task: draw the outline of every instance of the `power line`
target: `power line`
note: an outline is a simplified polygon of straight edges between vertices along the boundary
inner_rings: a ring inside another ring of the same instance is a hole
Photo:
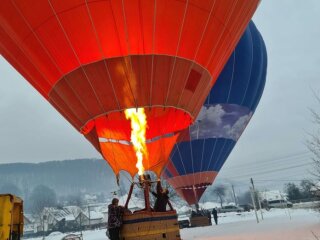
[[[303,156],[306,155],[310,155],[311,158],[311,153],[306,153],[302,154],[298,154],[292,155],[285,157],[277,158],[269,160],[266,160],[262,162],[251,162],[240,164],[226,168],[226,170],[230,170],[240,168],[256,165],[258,166],[265,165],[274,164],[274,162],[278,162],[276,163],[278,164],[282,162],[283,163],[288,163],[289,158],[290,159],[293,159],[294,161],[298,160],[303,159],[308,156]]]
[[[287,170],[297,168],[311,164],[310,165],[312,164],[308,163],[308,164],[305,163],[301,164],[288,167],[278,168],[270,170],[257,172],[252,173],[243,175],[233,176],[233,178],[238,178],[249,177],[253,175],[261,175],[271,173]]]
[[[270,180],[272,179],[267,180],[265,179],[263,180],[255,179],[255,182],[283,182],[281,181],[288,182],[293,182],[295,181],[300,182],[304,180],[310,180],[308,179],[276,179]]]
[[[222,168],[220,172],[227,175],[232,174],[236,172],[246,172],[246,173],[250,172],[254,173],[262,169],[268,169],[272,170],[273,169],[277,169],[281,168],[294,166],[302,164],[306,167],[311,166],[315,163],[308,161],[299,161],[297,162],[285,163],[275,164],[264,166],[262,166],[258,165],[245,167],[241,169],[234,169]]]
[[[280,166],[276,166],[273,168],[268,168],[268,170],[264,171],[259,171],[261,168],[257,168],[257,171],[254,169],[247,170],[245,176],[249,174],[249,175],[252,174],[269,173],[286,170],[290,169],[297,168],[304,166],[306,166],[304,167],[310,166],[314,164],[312,163],[308,162],[310,163],[295,164],[297,165],[288,166],[288,165],[284,167]],[[222,173],[226,175],[230,174],[230,173],[223,171]],[[237,176],[241,176],[243,175],[239,175]],[[262,168],[264,169],[266,169],[267,168]]]

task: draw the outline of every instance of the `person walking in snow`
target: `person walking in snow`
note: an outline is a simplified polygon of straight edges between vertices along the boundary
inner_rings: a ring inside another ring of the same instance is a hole
[[[218,225],[218,217],[216,208],[215,207],[212,211],[213,217],[216,225]]]
[[[120,228],[122,224],[122,216],[124,211],[124,207],[118,205],[119,201],[119,199],[115,198],[113,198],[112,202],[108,207],[108,231],[110,240],[120,240]]]

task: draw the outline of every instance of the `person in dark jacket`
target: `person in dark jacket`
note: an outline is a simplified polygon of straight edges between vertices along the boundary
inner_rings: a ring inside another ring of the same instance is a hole
[[[218,225],[218,217],[216,208],[215,207],[212,211],[213,217],[216,225]]]
[[[124,211],[124,207],[118,205],[119,201],[117,198],[113,198],[112,202],[108,207],[108,228],[109,236],[111,240],[119,240],[120,238],[119,234],[120,232],[120,228],[122,224],[122,216]]]
[[[165,212],[166,210],[166,206],[169,205],[171,209],[173,209],[171,204],[169,200],[169,195],[168,197],[169,191],[165,188],[166,189],[162,189],[161,183],[159,180],[157,183],[157,192],[151,192],[156,198],[154,206],[154,211],[159,212]]]

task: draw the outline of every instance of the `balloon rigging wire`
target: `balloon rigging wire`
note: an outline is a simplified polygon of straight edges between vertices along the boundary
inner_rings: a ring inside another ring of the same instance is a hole
[[[127,69],[129,72],[129,77],[133,83],[135,79],[133,76],[133,72],[131,54],[130,56],[131,51],[131,47],[130,47],[128,30],[126,14],[125,11],[124,0],[122,0],[122,9],[124,20],[124,29],[126,37],[126,43],[128,51],[129,67],[126,60],[125,62],[124,60]],[[130,81],[127,76],[126,79],[128,83],[129,88],[133,98],[135,107],[138,108],[137,100],[135,95],[134,94],[132,87],[130,83]],[[111,4],[111,8],[112,10],[112,6]],[[112,12],[113,14],[113,9]]]
[[[201,43],[202,43],[204,36],[208,26],[208,24],[211,18],[211,15],[213,11],[214,5],[215,7],[216,0],[215,0],[211,7],[209,15],[207,19],[207,21],[203,30],[202,33],[201,37],[195,52],[192,63],[189,69],[189,71],[190,73],[192,69],[196,58],[198,54],[198,52],[200,48]],[[179,105],[183,94],[183,91],[182,91],[179,97],[178,104],[176,105]],[[184,88],[185,90],[185,88],[187,84],[187,79],[184,84],[183,90]]]
[[[104,111],[103,105],[98,97],[98,96],[88,76],[86,71],[83,66],[72,44],[70,39],[65,30],[60,19],[51,2],[51,0],[48,0],[48,2],[53,13],[67,41],[69,46],[73,53],[83,73],[87,81],[90,86],[93,93],[99,105],[100,109],[101,109]],[[69,82],[67,80],[66,82],[68,85],[73,91],[75,95],[86,110],[87,111],[89,116],[92,117],[86,106],[83,103],[81,99],[71,86],[67,83]],[[65,75],[64,77],[66,79],[67,79]]]
[[[108,81],[112,88],[113,93],[115,97],[118,108],[119,112],[120,110],[120,104],[117,96],[115,90],[112,79],[105,59],[106,59],[106,57],[103,52],[101,43],[98,37],[98,36],[95,25],[94,26],[94,21],[93,21],[92,17],[88,4],[87,0],[85,0],[87,12],[88,12],[88,16],[89,16],[93,31],[94,31],[96,41],[99,48],[100,53],[103,58],[103,60],[104,66],[106,70],[109,77]],[[112,12],[113,14],[113,11]]]
[[[187,0],[185,6],[184,14],[183,17],[181,27],[180,25],[179,37],[178,41],[174,58],[173,66],[171,71],[169,81],[167,90],[166,99],[164,103],[165,107],[166,106],[168,101],[170,89],[173,76],[176,64],[177,56],[180,46],[181,38],[185,23],[186,15],[188,9],[189,1],[190,0]]]

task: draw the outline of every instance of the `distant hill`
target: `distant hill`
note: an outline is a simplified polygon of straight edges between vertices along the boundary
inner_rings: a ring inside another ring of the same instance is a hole
[[[77,159],[75,160],[54,161],[39,163],[22,163],[0,164],[0,193],[10,190],[14,193],[18,192],[18,194],[26,197],[31,192],[33,188],[40,184],[45,185],[53,189],[57,195],[68,195],[75,194],[80,192],[85,193],[92,193],[111,192],[115,187],[116,183],[114,174],[111,169],[105,161],[101,159]]]

